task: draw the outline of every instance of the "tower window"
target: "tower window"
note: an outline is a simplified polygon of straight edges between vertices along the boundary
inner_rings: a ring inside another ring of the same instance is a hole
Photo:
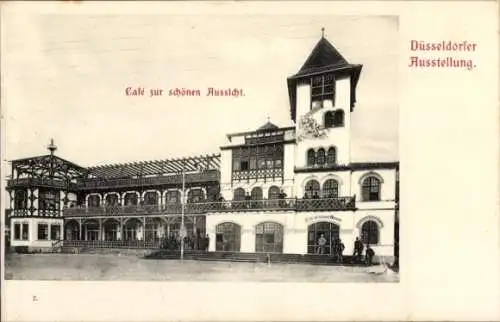
[[[336,162],[336,149],[333,147],[332,147],[328,149],[327,156],[327,164],[332,165],[334,165]]]
[[[332,106],[334,101],[335,85],[334,78],[332,74],[325,75],[320,75],[312,77],[311,82],[311,108],[318,107],[322,107],[323,100],[332,100]]]
[[[333,116],[333,126],[336,127],[340,127],[344,126],[344,112],[343,110],[339,110],[335,112]]]
[[[309,149],[307,153],[307,165],[309,166],[313,166],[316,162],[316,155],[314,150],[313,149]]]
[[[381,183],[379,179],[373,176],[372,176],[365,178],[362,184],[362,200],[365,201],[380,201],[380,197]]]
[[[324,116],[324,120],[325,128],[329,128],[334,127],[334,115],[332,111],[327,111]]]
[[[317,153],[317,164],[321,166],[322,165],[324,165],[326,161],[325,150],[322,148],[320,148]]]

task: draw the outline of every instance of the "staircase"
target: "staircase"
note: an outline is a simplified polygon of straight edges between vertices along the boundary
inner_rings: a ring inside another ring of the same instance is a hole
[[[62,252],[64,242],[63,240],[59,240],[52,243],[52,253],[55,253]]]
[[[304,254],[252,253],[230,252],[197,252],[189,251],[184,253],[184,259],[190,260],[211,261],[225,261],[238,262],[261,263],[304,263],[320,265],[342,265],[346,266],[359,265],[358,263],[353,263],[351,256],[345,256],[342,264],[337,262],[336,262],[334,257],[326,255]],[[180,252],[174,251],[159,250],[145,257],[147,259],[180,259]]]

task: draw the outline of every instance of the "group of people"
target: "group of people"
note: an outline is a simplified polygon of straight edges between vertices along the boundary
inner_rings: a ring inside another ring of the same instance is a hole
[[[206,236],[200,235],[190,235],[183,238],[184,246],[184,250],[189,250],[208,251],[210,240],[208,234],[204,235]],[[169,250],[180,250],[181,246],[181,240],[180,236],[171,235],[163,240],[162,248]]]
[[[366,244],[366,251],[363,243],[357,236],[354,245],[354,249],[352,257],[353,262],[360,263],[360,264],[364,262],[368,266],[372,265],[375,254],[374,250],[370,246],[369,244]],[[345,247],[340,238],[333,240],[332,244],[329,247],[333,248],[331,253],[335,258],[337,262],[342,263],[343,261],[343,254]],[[318,246],[317,250],[317,254],[324,254],[327,247],[327,240],[323,234],[321,234],[317,242]],[[364,261],[363,260],[363,252],[365,252]]]

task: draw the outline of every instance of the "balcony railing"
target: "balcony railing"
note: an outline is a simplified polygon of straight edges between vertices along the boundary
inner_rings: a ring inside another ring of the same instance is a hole
[[[169,176],[146,177],[138,178],[106,179],[86,179],[78,182],[78,186],[82,189],[91,190],[98,189],[113,188],[128,187],[149,186],[171,184],[182,185],[182,175],[171,175]],[[186,174],[186,183],[198,183],[218,181],[220,176],[218,170],[208,170],[201,173]]]
[[[269,169],[259,169],[232,171],[232,180],[249,180],[270,179],[283,178],[283,168],[271,168]]]
[[[64,190],[68,187],[71,190],[76,190],[78,187],[76,183],[72,182],[68,183],[60,180],[56,180],[48,178],[20,178],[18,179],[11,179],[7,181],[7,187],[27,187],[34,186],[45,187],[56,188]]]
[[[269,199],[261,200],[228,201],[214,202],[186,203],[184,209],[185,214],[203,214],[213,212],[240,212],[263,211],[281,211],[285,210],[294,211],[343,211],[355,209],[355,197],[338,197],[336,198],[306,199],[298,199],[294,198],[270,200]],[[68,208],[64,210],[64,216],[70,217],[89,216],[112,216],[141,215],[145,216],[158,215],[181,214],[183,207],[179,204],[171,205],[147,205],[125,206],[87,207]]]

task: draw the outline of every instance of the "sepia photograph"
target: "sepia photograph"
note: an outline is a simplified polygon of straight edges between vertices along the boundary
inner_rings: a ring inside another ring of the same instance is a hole
[[[399,108],[398,54],[399,20],[397,16],[231,15],[210,16],[192,15],[40,15],[24,35],[6,39],[4,55],[10,60],[7,81],[11,91],[6,94],[3,109],[6,131],[4,155],[5,169],[5,280],[314,282],[321,283],[398,283],[400,279],[399,250]],[[24,23],[9,16],[11,25]]]

